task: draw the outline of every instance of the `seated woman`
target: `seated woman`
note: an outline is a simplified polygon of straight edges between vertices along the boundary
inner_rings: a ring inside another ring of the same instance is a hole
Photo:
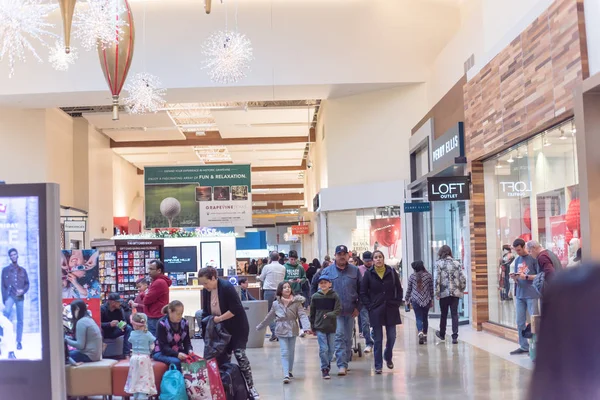
[[[76,349],[70,351],[70,358],[76,362],[93,362],[102,360],[102,335],[100,329],[96,323],[89,315],[87,310],[87,306],[83,300],[76,300],[71,303],[71,308],[73,327],[73,335],[75,339],[65,338],[68,345]]]
[[[187,320],[183,318],[184,308],[183,303],[175,299],[165,306],[162,311],[166,315],[158,321],[155,346],[153,356],[154,361],[162,362],[168,365],[173,364],[181,371],[181,364],[192,351],[191,339],[189,332],[189,326]]]
[[[246,354],[246,347],[249,335],[249,323],[243,306],[240,298],[232,284],[223,279],[218,279],[217,272],[213,267],[207,267],[201,269],[198,273],[199,282],[203,287],[201,296],[203,309],[196,314],[201,323],[204,317],[213,316],[215,323],[223,323],[224,328],[232,335],[227,350],[227,359],[233,353],[244,376],[251,393],[255,399],[259,399],[259,395],[254,386],[250,363]]]

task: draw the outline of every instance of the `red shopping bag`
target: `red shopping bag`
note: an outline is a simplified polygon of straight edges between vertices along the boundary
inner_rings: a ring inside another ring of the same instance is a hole
[[[210,388],[207,363],[204,359],[194,354],[190,354],[182,365],[182,371],[186,388],[187,395],[189,400],[213,400]]]
[[[212,397],[212,400],[226,400],[226,396],[225,391],[223,386],[219,369],[216,359],[212,359],[206,361],[208,369],[208,375]]]

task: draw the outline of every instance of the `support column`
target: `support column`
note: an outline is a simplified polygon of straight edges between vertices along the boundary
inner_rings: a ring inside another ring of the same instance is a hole
[[[489,320],[488,274],[487,263],[487,243],[485,213],[484,174],[483,161],[472,161],[470,166],[471,176],[471,200],[469,204],[470,220],[471,271],[472,325],[478,331],[482,331],[482,324]]]

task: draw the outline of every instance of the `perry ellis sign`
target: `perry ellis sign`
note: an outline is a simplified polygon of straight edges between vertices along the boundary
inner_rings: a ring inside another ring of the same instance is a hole
[[[434,177],[428,178],[428,200],[431,201],[470,200],[470,181],[468,176],[453,176],[451,177]]]

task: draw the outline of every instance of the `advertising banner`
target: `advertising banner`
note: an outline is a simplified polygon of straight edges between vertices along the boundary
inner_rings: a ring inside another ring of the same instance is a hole
[[[201,166],[169,167],[146,167],[144,172],[145,182],[145,205],[146,229],[173,227],[243,227],[252,225],[251,165],[199,165]]]
[[[83,299],[100,298],[102,293],[99,278],[98,258],[99,252],[95,250],[62,250],[61,255],[62,287],[62,295],[63,299]]]
[[[401,219],[397,217],[393,218],[371,219],[370,233],[371,245],[374,250],[380,250],[385,254],[386,258],[393,259],[397,256],[401,256],[400,242],[401,238]]]
[[[551,251],[557,255],[563,266],[566,266],[568,263],[568,247],[569,243],[567,243],[566,238],[567,227],[566,226],[566,220],[565,215],[560,215],[556,216],[550,216],[551,232],[551,238],[552,244]]]

